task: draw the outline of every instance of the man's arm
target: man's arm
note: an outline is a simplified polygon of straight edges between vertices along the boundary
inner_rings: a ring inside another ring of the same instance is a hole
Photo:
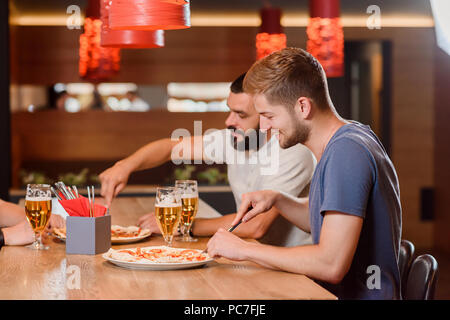
[[[185,138],[180,141],[168,139],[163,139],[152,142],[144,146],[128,157],[122,160],[118,161],[115,165],[101,173],[99,177],[101,182],[101,194],[105,199],[106,205],[109,207],[114,197],[126,186],[129,177],[132,172],[138,171],[155,167],[171,160],[172,158],[177,159],[194,159],[194,150],[203,150],[202,137],[192,137],[190,138]],[[176,154],[171,155],[176,148]]]
[[[25,220],[15,225],[5,228],[1,228],[4,235],[5,245],[24,245],[33,242],[34,238],[34,233],[28,221]]]
[[[220,256],[235,260],[246,260],[254,262],[266,267],[306,275],[312,278],[335,284],[339,283],[347,273],[353,260],[362,227],[363,218],[334,211],[327,211],[324,217],[319,243],[320,244],[288,248],[265,245],[247,242],[222,229],[212,237],[208,244],[208,253],[212,256]]]
[[[258,216],[247,223],[240,226],[233,233],[243,238],[259,239],[266,233],[272,223],[278,215],[277,209],[271,209],[266,214]],[[231,223],[236,214],[230,214],[216,218],[195,218],[192,231],[195,236],[211,236],[221,228],[228,229],[231,225]],[[137,223],[141,228],[148,229],[153,233],[159,234],[160,230],[158,226],[153,212],[140,217]]]
[[[13,226],[26,220],[24,208],[12,203],[1,200],[0,201],[0,227],[8,227]]]
[[[30,243],[34,240],[34,233],[28,221],[27,221],[24,208],[16,204],[0,200],[0,227],[2,227],[6,245],[22,245]],[[65,227],[65,220],[56,214],[52,214],[48,225],[46,229],[46,233],[54,227]]]
[[[20,245],[27,244],[32,242],[34,238],[34,234],[25,216],[25,212],[24,208],[12,203],[0,200],[0,226],[4,235],[5,245]]]
[[[309,207],[309,198],[306,197],[302,198],[298,198],[288,194],[284,193],[280,193],[278,200],[275,204],[275,207],[286,219],[299,228],[304,231],[310,233]]]
[[[297,198],[285,193],[269,190],[262,190],[242,195],[242,201],[238,211],[232,223],[233,226],[241,220],[246,223],[257,216],[274,208],[289,221],[301,229],[307,232],[310,232],[308,198]],[[248,210],[251,206],[254,209]]]
[[[258,239],[264,236],[279,213],[274,207],[263,214],[256,217],[247,223],[241,225],[232,232],[242,238],[249,238]],[[208,219],[206,218],[197,218],[194,222],[192,231],[195,236],[211,236],[220,228],[228,229],[231,226],[236,214],[228,214],[221,217]]]

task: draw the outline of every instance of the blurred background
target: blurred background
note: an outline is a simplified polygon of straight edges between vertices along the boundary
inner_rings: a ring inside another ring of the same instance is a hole
[[[2,42],[1,64],[2,74],[1,114],[3,129],[1,136],[2,163],[1,197],[16,199],[26,183],[62,180],[79,185],[98,183],[98,174],[149,141],[169,137],[175,128],[186,128],[193,134],[193,120],[202,120],[203,129],[223,128],[228,109],[226,102],[230,82],[250,67],[257,58],[257,35],[262,32],[262,8],[280,8],[279,27],[286,45],[307,49],[308,35],[307,30],[311,13],[308,0],[289,1],[231,0],[225,1],[191,0],[191,28],[165,31],[163,47],[150,49],[119,49],[116,70],[106,77],[98,78],[82,75],[80,47],[89,0],[11,0],[2,5],[2,21],[10,21],[2,24]],[[434,14],[429,0],[362,1],[340,0],[339,12],[344,38],[340,72],[329,74],[329,88],[336,108],[343,117],[356,120],[369,125],[381,139],[396,167],[400,182],[403,216],[403,238],[410,240],[421,250],[436,253],[441,264],[447,264],[450,251],[450,237],[447,230],[450,225],[450,125],[450,58],[445,36],[450,34]],[[226,167],[199,165],[176,166],[170,163],[132,176],[126,194],[152,194],[154,185],[172,183],[175,178],[196,178],[205,188],[202,197],[223,214],[235,210],[226,175]],[[450,297],[450,287],[440,286],[437,297]],[[76,28],[77,8],[79,8],[80,27]],[[441,272],[440,277],[448,280],[448,273]],[[450,20],[450,11],[446,11],[446,20]]]

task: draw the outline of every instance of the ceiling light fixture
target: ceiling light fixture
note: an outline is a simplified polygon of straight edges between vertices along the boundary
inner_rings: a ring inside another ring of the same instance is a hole
[[[261,24],[259,32],[256,37],[256,56],[257,60],[261,59],[273,52],[280,50],[286,47],[287,39],[280,22],[281,18],[281,11],[279,8],[275,8],[269,6],[263,7],[260,12],[261,18]]]
[[[152,30],[148,31],[134,30],[112,30],[109,26],[109,15],[111,4],[114,0],[100,0],[101,7],[100,9],[102,25],[101,32],[101,46],[106,47],[135,48],[159,48],[164,47],[164,30]]]
[[[344,39],[343,28],[340,19],[340,4],[339,0],[310,0],[310,18],[307,29],[307,51],[313,55],[321,64],[325,71],[327,77],[341,77],[344,73]]]
[[[79,73],[82,78],[93,82],[97,82],[108,79],[117,74],[120,68],[120,48],[108,48],[100,46],[100,38],[102,21],[100,19],[100,4],[99,0],[89,0],[86,12],[86,17],[84,21],[84,32],[80,36],[79,41],[80,45],[79,52]]]
[[[109,20],[109,25],[112,30],[161,30],[184,29],[190,27],[190,6],[188,0],[114,0],[111,5]]]

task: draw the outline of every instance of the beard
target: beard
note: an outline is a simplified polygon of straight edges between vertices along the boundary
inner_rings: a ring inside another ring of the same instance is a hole
[[[281,148],[285,149],[293,146],[299,143],[304,144],[309,138],[310,133],[311,129],[309,126],[302,124],[296,123],[298,124],[293,125],[294,129],[294,132],[290,135],[283,134],[284,139],[283,141],[279,140],[280,146]]]
[[[240,140],[238,137],[231,135],[232,143],[235,150],[242,151],[248,151],[252,150],[257,151],[264,144],[266,135],[264,132],[260,131],[259,124],[256,129],[250,129],[246,132],[241,129],[237,129],[233,126],[228,126],[227,129],[232,130],[236,134],[240,136]],[[253,140],[256,139],[256,141]]]

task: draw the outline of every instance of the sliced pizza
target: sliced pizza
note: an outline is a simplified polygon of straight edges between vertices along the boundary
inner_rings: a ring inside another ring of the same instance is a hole
[[[128,240],[137,240],[145,238],[151,235],[150,229],[143,229],[136,226],[131,226],[125,227],[117,225],[111,225],[111,239],[113,242],[118,241],[125,242]],[[56,237],[62,240],[66,239],[66,228],[53,228],[53,232]]]
[[[138,238],[145,237],[151,234],[150,230],[148,229],[142,229],[136,226],[131,226],[125,227],[117,225],[112,225],[111,228],[111,239],[114,240],[118,240],[130,238]]]
[[[203,253],[201,250],[174,248],[163,246],[159,246],[157,247],[149,247],[141,248],[139,247],[131,249],[120,249],[118,250],[110,249],[106,255],[112,259],[126,262],[147,263],[178,263],[201,262],[211,259],[207,253]]]

